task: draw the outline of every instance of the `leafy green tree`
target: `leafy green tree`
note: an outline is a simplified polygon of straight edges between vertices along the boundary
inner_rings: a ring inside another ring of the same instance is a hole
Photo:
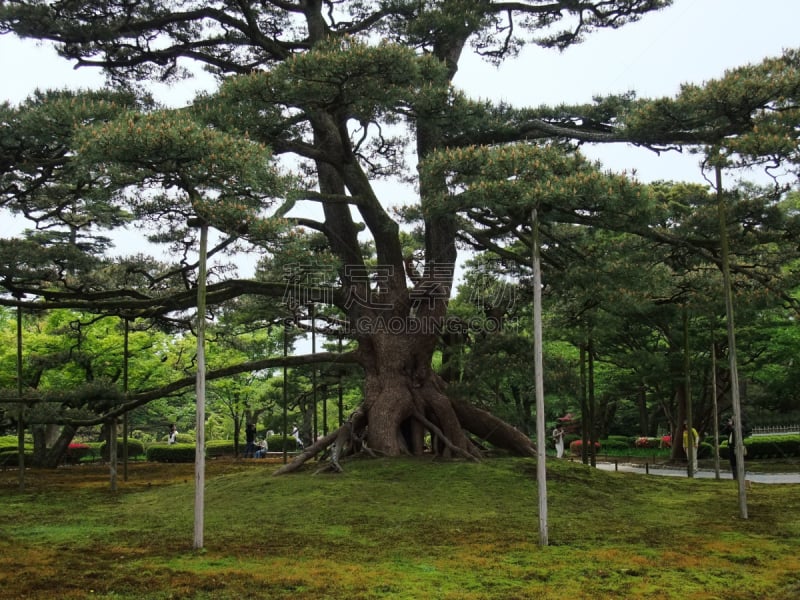
[[[211,383],[209,387],[209,394],[212,401],[210,408],[230,417],[235,449],[239,452],[241,429],[246,426],[257,424],[262,414],[275,411],[280,399],[273,381],[279,376],[272,368],[246,373],[239,373]],[[228,306],[220,319],[220,323],[210,329],[208,364],[210,370],[238,364],[262,356],[275,356],[281,344],[281,331],[266,327],[259,327],[256,323],[246,322]]]
[[[23,388],[26,398],[30,401],[25,417],[34,435],[35,461],[41,466],[55,466],[60,462],[68,445],[77,433],[86,436],[97,435],[95,426],[105,422],[100,416],[124,404],[122,380],[124,367],[122,322],[116,317],[102,318],[61,309],[26,315],[23,320]],[[179,353],[173,351],[173,342],[163,334],[153,329],[133,329],[129,336],[129,386],[133,389],[164,385],[173,376],[175,364],[170,360]],[[5,399],[16,396],[16,319],[3,319],[0,331],[3,343],[0,353],[0,385]],[[133,427],[140,427],[141,414],[132,419]],[[6,316],[9,309],[2,309]]]

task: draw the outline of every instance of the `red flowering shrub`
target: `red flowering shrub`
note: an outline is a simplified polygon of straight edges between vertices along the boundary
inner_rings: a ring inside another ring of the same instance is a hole
[[[662,438],[652,437],[639,437],[635,442],[635,447],[645,449],[656,449],[662,447]]]
[[[74,463],[80,462],[81,459],[92,455],[92,448],[87,444],[74,442],[69,444],[65,457],[66,461]]]
[[[582,439],[578,439],[571,442],[569,447],[571,454],[576,456],[580,456],[582,451]],[[600,442],[595,442],[595,452],[597,453],[600,449],[601,445]]]

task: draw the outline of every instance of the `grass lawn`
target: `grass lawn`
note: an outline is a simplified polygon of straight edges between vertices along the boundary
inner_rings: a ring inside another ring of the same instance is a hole
[[[271,476],[278,465],[264,461],[213,460],[207,463],[205,550],[192,551],[194,487],[193,465],[134,464],[116,494],[109,491],[107,470],[100,464],[27,473],[26,491],[18,491],[16,470],[0,471],[0,598],[205,599],[389,599],[668,598],[783,599],[800,597],[800,488],[795,485],[757,485],[748,492],[749,520],[739,519],[737,491],[732,480],[691,480],[599,471],[575,462],[548,462],[549,547],[539,547],[535,461],[497,457],[480,463],[440,462],[427,459],[358,460],[345,463],[345,474],[314,474],[312,470],[280,477]]]

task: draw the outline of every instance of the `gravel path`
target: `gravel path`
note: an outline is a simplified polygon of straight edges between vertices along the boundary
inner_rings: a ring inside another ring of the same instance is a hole
[[[597,462],[597,468],[609,471],[615,471],[664,476],[687,477],[687,469],[683,467],[651,466],[647,467],[642,464],[625,463]],[[775,484],[800,484],[800,473],[760,473],[746,472],[746,479],[753,482]],[[708,478],[712,479],[716,477],[714,469],[701,468],[694,474],[694,478]],[[720,469],[720,480],[732,480],[730,470]]]

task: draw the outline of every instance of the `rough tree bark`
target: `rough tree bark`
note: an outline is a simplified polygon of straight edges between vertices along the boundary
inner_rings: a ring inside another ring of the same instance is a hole
[[[33,466],[41,468],[55,468],[62,463],[66,454],[67,450],[75,435],[76,430],[73,426],[67,425],[62,428],[55,441],[49,445],[46,442],[46,426],[33,426],[32,429],[34,440],[34,447]]]
[[[435,337],[382,333],[361,341],[359,361],[365,372],[365,400],[341,428],[318,440],[275,474],[282,474],[296,470],[303,464],[331,447],[331,467],[337,471],[341,471],[340,458],[366,449],[371,455],[392,456],[410,455],[418,456],[428,452],[447,458],[479,459],[483,451],[468,434],[521,456],[535,456],[536,450],[530,439],[523,433],[504,421],[466,401],[448,395],[446,384],[430,366]]]

